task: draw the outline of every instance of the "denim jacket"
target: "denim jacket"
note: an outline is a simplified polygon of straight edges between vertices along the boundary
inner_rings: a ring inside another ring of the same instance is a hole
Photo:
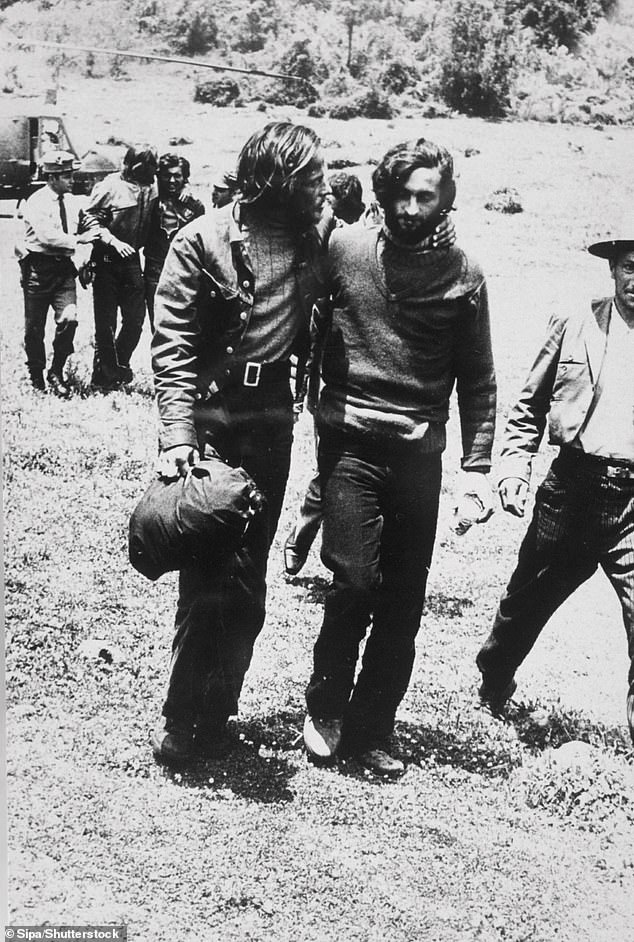
[[[227,385],[241,382],[245,366],[240,357],[240,346],[249,328],[255,297],[255,279],[240,220],[240,203],[234,202],[185,226],[173,239],[159,282],[155,302],[155,330],[152,343],[152,357],[158,406],[161,423],[161,446],[166,448],[181,444],[196,445],[194,409],[196,401],[208,398]],[[323,291],[323,258],[332,220],[326,216],[320,224],[301,238],[296,255],[295,272],[298,290],[297,294],[304,318],[306,338],[296,351],[300,364],[298,380],[303,372],[301,365],[307,356],[308,328],[312,307]]]

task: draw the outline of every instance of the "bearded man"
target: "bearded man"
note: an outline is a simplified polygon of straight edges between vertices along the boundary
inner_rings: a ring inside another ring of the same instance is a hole
[[[293,426],[293,400],[290,384],[290,356],[306,354],[312,304],[323,291],[322,260],[331,216],[322,217],[327,187],[319,138],[309,128],[283,122],[270,124],[251,136],[240,153],[237,166],[237,197],[229,204],[193,221],[174,236],[155,296],[153,359],[157,399],[162,429],[158,473],[166,479],[184,476],[199,457],[211,449],[232,465],[244,467],[266,498],[266,509],[252,520],[243,546],[221,566],[201,563],[181,570],[170,679],[161,722],[150,738],[155,756],[170,761],[185,761],[197,755],[218,756],[230,745],[226,730],[227,718],[237,713],[240,691],[265,614],[267,558],[280,513],[289,469]]]
[[[496,387],[490,337],[487,291],[483,271],[455,245],[439,248],[435,229],[454,204],[453,160],[445,148],[422,139],[401,144],[387,152],[373,174],[374,193],[384,213],[384,224],[374,228],[358,225],[336,229],[330,238],[328,282],[331,298],[327,332],[323,346],[322,386],[317,413],[319,461],[324,510],[322,559],[333,574],[308,689],[304,739],[309,755],[329,761],[339,754],[355,755],[364,766],[378,774],[399,775],[405,767],[390,746],[397,708],[409,685],[435,535],[450,396],[456,384],[462,432],[464,489],[478,496],[484,520],[490,513],[491,495],[488,480],[495,419]],[[355,683],[359,646],[370,625],[362,665]]]

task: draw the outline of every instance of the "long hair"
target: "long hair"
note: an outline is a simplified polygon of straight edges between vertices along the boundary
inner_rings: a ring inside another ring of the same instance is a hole
[[[130,179],[132,174],[140,171],[152,177],[156,173],[158,166],[158,154],[156,148],[148,144],[137,145],[129,146],[123,158],[123,174],[126,179]]]
[[[314,131],[307,127],[286,122],[272,122],[251,136],[242,149],[238,158],[236,173],[236,187],[242,202],[259,208],[279,202],[283,204],[290,201],[300,176],[318,155],[321,142]]]
[[[423,168],[431,169],[439,168],[442,188],[444,192],[443,209],[447,210],[451,208],[455,198],[454,166],[452,157],[447,149],[423,138],[401,143],[388,150],[374,171],[372,178],[373,187],[377,200],[383,209],[389,208],[390,203],[395,199],[400,187],[416,169]]]
[[[173,153],[165,153],[159,158],[158,165],[158,173],[160,174],[162,170],[176,167],[180,168],[185,183],[189,181],[191,169],[189,161],[183,156]]]

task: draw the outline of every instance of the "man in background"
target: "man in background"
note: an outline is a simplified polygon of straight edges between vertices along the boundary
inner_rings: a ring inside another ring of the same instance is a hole
[[[476,657],[482,677],[479,698],[492,714],[499,715],[516,689],[515,673],[532,648],[544,626],[562,603],[601,566],[619,598],[628,642],[629,661],[627,713],[630,734],[634,742],[634,232],[590,245],[588,252],[609,262],[615,293],[572,315],[553,315],[544,343],[506,424],[499,489],[502,506],[510,514],[522,517],[526,503],[533,461],[548,423],[549,441],[560,449],[537,493],[531,522],[519,550],[517,565],[501,599],[489,637]]]
[[[157,194],[155,179],[157,164],[157,151],[149,145],[128,147],[121,172],[111,174],[95,185],[91,195],[87,212],[99,222],[99,238],[94,250],[95,272],[93,286],[93,302],[95,329],[95,349],[92,378],[93,387],[107,392],[133,380],[130,360],[141,336],[145,314],[145,291],[139,251],[145,244],[150,217]],[[118,310],[121,310],[121,325],[117,331]]]
[[[34,389],[46,391],[44,375],[46,365],[45,336],[46,319],[49,308],[54,310],[55,326],[52,362],[47,374],[48,387],[58,396],[66,399],[70,392],[64,373],[66,361],[74,351],[73,343],[77,325],[76,269],[73,260],[79,240],[89,241],[97,235],[85,232],[79,237],[81,208],[86,200],[72,195],[73,174],[78,165],[73,155],[56,149],[45,154],[40,167],[47,184],[29,197],[21,212],[25,227],[24,240],[18,247],[25,307],[25,334],[24,341],[29,378]]]
[[[145,297],[151,328],[154,323],[154,299],[158,282],[170,244],[177,232],[187,223],[204,214],[205,208],[202,202],[194,197],[189,185],[190,165],[187,159],[177,154],[167,153],[159,157],[157,178],[158,190],[158,199],[154,202],[150,218],[144,251],[144,269]]]

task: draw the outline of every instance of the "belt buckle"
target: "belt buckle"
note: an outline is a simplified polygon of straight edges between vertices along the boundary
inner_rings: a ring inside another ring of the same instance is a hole
[[[243,385],[246,387],[250,387],[254,388],[259,386],[262,364],[251,361],[248,361],[245,366],[243,381]]]
[[[634,475],[634,470],[629,468],[626,466],[618,466],[608,465],[606,471],[608,477],[620,479],[628,479]]]

